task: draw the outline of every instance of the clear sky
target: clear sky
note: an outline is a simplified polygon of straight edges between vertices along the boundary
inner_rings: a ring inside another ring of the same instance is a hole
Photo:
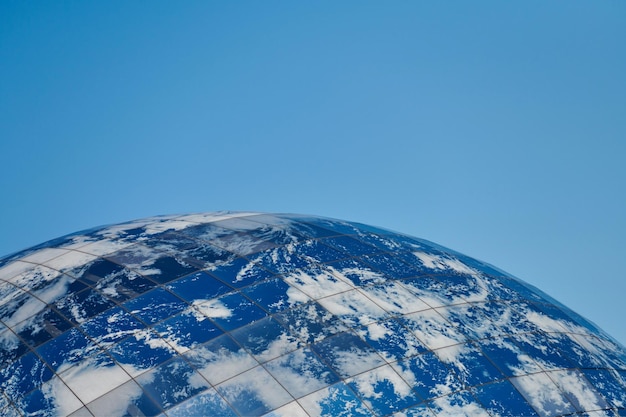
[[[0,256],[76,230],[159,214],[222,210],[250,210],[312,214],[365,222],[428,239],[493,264],[538,287],[595,322],[626,345],[626,2],[622,1],[349,1],[329,2],[108,1],[28,2],[8,0],[0,2]]]

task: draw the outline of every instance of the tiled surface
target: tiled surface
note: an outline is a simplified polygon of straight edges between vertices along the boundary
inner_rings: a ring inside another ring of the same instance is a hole
[[[626,350],[595,326],[533,288],[491,266],[426,241],[361,224],[306,216],[224,212],[153,218],[76,233],[0,260],[0,415],[145,416],[424,416],[447,415],[497,416],[626,415]]]

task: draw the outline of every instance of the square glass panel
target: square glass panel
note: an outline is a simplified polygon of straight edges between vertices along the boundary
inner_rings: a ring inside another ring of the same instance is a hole
[[[93,289],[88,289],[81,292],[72,294],[55,303],[55,307],[67,318],[73,322],[79,324],[96,315],[114,306],[114,303],[106,298],[100,293]]]
[[[212,322],[204,316],[196,312],[191,311],[187,311],[170,318],[154,326],[154,330],[170,345],[180,353],[182,353],[224,333]]]
[[[196,300],[211,299],[225,294],[232,291],[232,287],[228,286],[221,281],[211,276],[202,270],[167,284],[166,288],[183,299],[191,303]]]
[[[343,378],[350,377],[365,371],[382,365],[385,363],[378,353],[353,333],[341,333],[341,334],[331,337],[311,346],[312,350],[317,354],[336,372]]]
[[[132,376],[138,375],[171,358],[175,353],[174,349],[155,333],[148,329],[137,331],[132,337],[130,337],[124,340],[110,349],[110,353],[119,364]]]
[[[280,278],[275,278],[243,289],[243,293],[265,310],[271,314],[276,313],[299,304],[309,302],[310,298],[297,289],[292,287]]]
[[[135,316],[146,323],[151,324],[172,316],[182,311],[189,305],[168,291],[162,288],[156,288],[148,293],[123,303],[123,307],[127,309]]]
[[[422,402],[421,398],[417,396],[408,384],[395,371],[392,367],[385,365],[358,375],[346,381],[355,393],[369,404],[377,415],[388,415],[394,412],[397,412],[405,408]]]
[[[487,410],[493,415],[514,417],[521,416],[539,416],[514,386],[507,380],[480,386],[472,388],[473,394],[483,406]]]
[[[107,347],[135,333],[135,331],[146,326],[125,310],[119,307],[115,307],[103,313],[80,325],[79,328],[81,329],[101,347]]]
[[[195,369],[206,379],[213,385],[220,383],[234,376],[242,373],[258,365],[258,363],[247,351],[240,346],[228,335],[225,334],[210,341],[205,344],[185,353],[184,356]]]
[[[551,378],[545,372],[538,372],[538,373],[511,378],[511,382],[528,402],[541,416],[552,417],[573,413],[577,411],[565,394],[556,386]]]
[[[261,415],[265,414],[293,400],[293,399],[263,367],[258,366],[221,384],[216,387],[217,390],[239,414],[244,416]]]
[[[422,399],[429,399],[449,394],[462,388],[462,384],[456,377],[455,373],[448,367],[432,352],[425,353],[396,363],[391,365],[396,371],[419,395]]]
[[[428,350],[404,325],[404,320],[401,318],[374,323],[356,330],[356,333],[365,340],[367,344],[371,346],[388,362],[394,362],[420,354]]]
[[[88,404],[87,407],[95,416],[140,416],[151,417],[156,416],[163,411],[144,393],[142,389],[133,379]]]
[[[88,339],[85,335],[76,328],[73,328],[68,331],[37,348],[37,352],[48,364],[52,369],[56,371],[62,366],[68,366],[80,362],[86,357],[100,350],[92,340]]]
[[[301,349],[280,357],[265,364],[265,368],[276,378],[281,385],[287,389],[294,398],[299,398],[312,392],[332,384],[339,380],[339,376],[329,368],[309,349]]]
[[[344,381],[337,384],[324,388],[298,400],[301,406],[312,416],[329,417],[370,417],[375,415],[352,390]]]
[[[201,313],[210,318],[224,330],[229,331],[248,324],[268,315],[251,301],[238,293],[227,295],[216,299],[207,301],[195,306]]]
[[[238,417],[235,413],[219,394],[213,388],[209,388],[201,393],[197,394],[186,401],[167,410],[167,417],[173,417],[208,416],[233,417]]]
[[[144,391],[163,409],[167,409],[186,400],[196,394],[209,388],[209,383],[193,370],[185,361],[180,358],[174,358],[174,359],[136,378],[136,382],[141,385]]]
[[[344,281],[351,283],[356,286],[359,286],[378,283],[382,283],[386,282],[386,279],[381,272],[375,270],[369,265],[363,262],[358,258],[350,258],[328,263],[327,266],[330,272]]]
[[[32,351],[23,356],[6,368],[0,370],[0,389],[11,401],[15,402],[24,397],[25,394],[40,386],[52,378],[53,373]]]
[[[361,292],[355,289],[320,299],[317,302],[328,311],[341,319],[350,327],[365,325],[370,323],[388,318],[390,314],[384,310]],[[369,297],[369,289],[367,289],[367,294]],[[373,294],[375,296],[381,294]]]
[[[316,303],[313,302],[301,305],[291,310],[285,311],[274,316],[281,324],[289,329],[290,333],[295,335],[308,344],[322,340],[334,334],[346,331],[348,329],[343,322]]]
[[[352,257],[376,253],[380,251],[379,249],[373,246],[348,236],[342,235],[344,236],[338,236],[322,239],[321,242],[329,246],[346,254],[346,257]]]
[[[244,258],[239,258],[230,262],[230,263],[221,265],[211,270],[210,273],[229,285],[239,288],[258,282],[263,281],[271,277],[274,274],[254,263]]]
[[[231,336],[242,346],[250,352],[258,360],[262,363],[284,354],[295,350],[302,346],[302,342],[292,335],[277,321],[269,316],[231,332]]]

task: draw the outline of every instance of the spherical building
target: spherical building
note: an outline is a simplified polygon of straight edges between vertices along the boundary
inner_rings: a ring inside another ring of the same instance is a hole
[[[57,239],[0,260],[0,415],[7,416],[310,416],[555,416],[570,415],[603,416],[626,415],[626,350],[585,319],[534,288],[493,267],[427,241],[360,224],[307,216],[225,212],[153,218],[89,230]]]

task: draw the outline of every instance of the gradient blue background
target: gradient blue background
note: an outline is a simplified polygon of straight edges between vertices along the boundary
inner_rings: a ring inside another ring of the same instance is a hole
[[[626,1],[424,2],[157,2],[18,2],[0,2],[0,252],[1,256],[80,229],[153,215],[229,209],[315,214],[364,222],[426,238],[495,265],[543,289],[626,343],[626,186]]]

